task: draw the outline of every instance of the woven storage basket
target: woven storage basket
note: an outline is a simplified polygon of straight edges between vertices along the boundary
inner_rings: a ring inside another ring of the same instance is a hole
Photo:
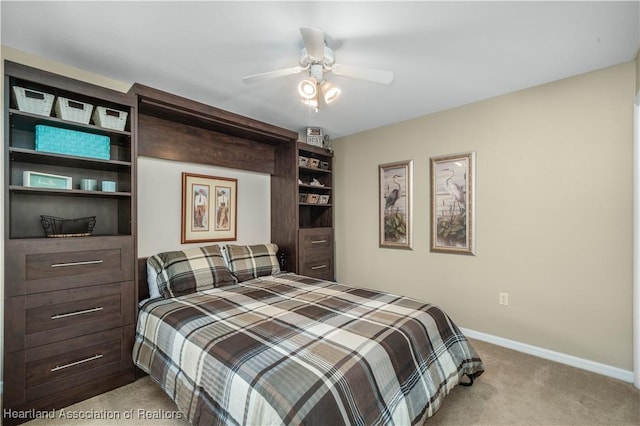
[[[41,215],[41,223],[46,236],[47,237],[67,237],[90,236],[96,223],[96,216],[85,217],[74,219],[67,219],[51,216]]]
[[[128,113],[123,111],[115,110],[100,106],[96,106],[93,115],[93,120],[96,125],[107,128],[112,129],[123,131],[125,129]]]
[[[55,108],[56,116],[64,120],[78,122],[84,124],[88,124],[90,120],[93,108],[93,104],[73,100],[59,96],[56,101]]]
[[[66,129],[43,125],[36,125],[35,149],[39,151],[70,155],[76,156],[109,160],[110,158],[110,138],[106,136]]]
[[[13,86],[11,95],[18,109],[18,110],[30,113],[46,116],[50,116],[54,101],[54,95],[39,91],[24,88],[17,86]]]

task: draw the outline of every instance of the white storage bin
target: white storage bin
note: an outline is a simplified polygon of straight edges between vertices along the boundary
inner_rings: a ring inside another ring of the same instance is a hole
[[[108,108],[100,106],[96,106],[93,115],[93,120],[96,125],[107,128],[121,131],[125,129],[128,113],[126,112]]]
[[[88,103],[78,101],[58,96],[55,105],[56,116],[64,120],[78,122],[84,124],[88,124],[90,120],[93,107],[93,105]]]
[[[18,110],[39,115],[50,116],[54,101],[54,95],[39,91],[25,88],[17,86],[13,86],[11,94],[18,109]]]

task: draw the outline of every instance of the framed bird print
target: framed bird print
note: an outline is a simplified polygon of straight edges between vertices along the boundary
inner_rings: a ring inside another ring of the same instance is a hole
[[[475,222],[474,214],[475,194],[475,152],[463,153],[430,158],[431,192],[431,251],[436,252],[475,255],[475,249]]]
[[[412,249],[412,200],[413,160],[405,161],[379,165],[379,247],[406,249]]]

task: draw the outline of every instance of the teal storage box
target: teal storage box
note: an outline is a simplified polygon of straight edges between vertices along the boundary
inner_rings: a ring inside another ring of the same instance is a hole
[[[35,150],[45,152],[100,159],[110,160],[110,138],[107,136],[43,125],[36,125]]]

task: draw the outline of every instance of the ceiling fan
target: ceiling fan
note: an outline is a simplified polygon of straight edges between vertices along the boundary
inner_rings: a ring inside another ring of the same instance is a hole
[[[293,67],[261,73],[244,77],[242,81],[246,83],[252,83],[260,81],[299,73],[308,72],[309,78],[302,81],[298,87],[303,102],[317,109],[322,100],[327,104],[334,101],[340,94],[340,89],[328,82],[325,78],[325,73],[331,73],[348,77],[360,79],[382,84],[388,84],[392,82],[394,74],[390,71],[335,63],[334,51],[326,45],[324,32],[314,28],[305,27],[300,29],[304,47],[301,52],[299,65]]]

